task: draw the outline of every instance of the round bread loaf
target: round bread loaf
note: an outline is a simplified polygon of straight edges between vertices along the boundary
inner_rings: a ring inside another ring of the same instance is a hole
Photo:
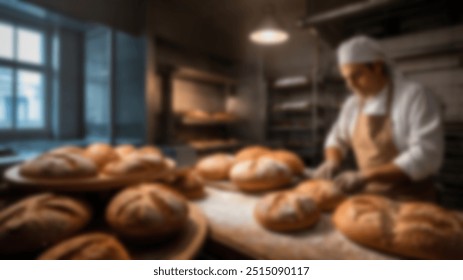
[[[35,178],[44,178],[48,179],[59,178],[65,179],[74,178],[85,178],[97,176],[97,168],[93,162],[87,158],[84,157],[77,154],[63,153],[53,153],[51,154],[45,154],[22,164],[20,167],[20,174],[26,177]]]
[[[234,162],[234,158],[233,155],[223,153],[214,154],[203,158],[196,164],[196,169],[199,174],[203,179],[208,180],[214,181],[221,180],[227,180],[229,177],[229,173],[232,166]]]
[[[103,233],[89,233],[87,234],[83,234],[61,242],[41,254],[38,258],[40,260],[130,260],[129,254],[122,244],[117,239],[111,235]]]
[[[121,159],[109,163],[103,168],[102,173],[108,176],[114,177],[130,175],[135,175],[144,176],[148,174],[161,173],[166,172],[167,168],[167,164],[163,157],[159,155],[155,154],[149,154],[131,153],[131,154]]]
[[[126,156],[135,151],[136,151],[136,149],[133,145],[127,144],[122,144],[124,145],[120,145],[114,148],[115,152],[118,154],[119,158],[122,158]]]
[[[180,231],[186,225],[188,217],[188,205],[186,200],[179,194],[163,185],[157,184],[142,184],[125,189],[117,194],[108,205],[106,212],[106,219],[109,225],[119,234],[123,237],[131,241],[139,243],[146,243],[159,241]]]
[[[308,228],[314,225],[320,218],[320,211],[315,203],[311,198],[304,194],[287,191],[283,192],[272,193],[265,196],[258,202],[255,208],[254,215],[258,222],[266,228],[275,231],[295,231]]]
[[[333,215],[333,221],[336,227],[348,237],[356,241],[361,240],[361,244],[372,246],[375,248],[380,248],[390,246],[390,241],[386,237],[393,226],[393,222],[396,211],[395,212],[396,205],[388,199],[384,197],[372,195],[359,195],[349,199],[339,205]]]
[[[408,256],[430,259],[463,259],[463,221],[458,218],[455,213],[429,203],[411,202],[400,204],[394,228],[392,233],[393,239],[393,248],[397,248],[396,251],[401,254]]]
[[[57,148],[53,149],[48,152],[50,154],[73,154],[84,155],[85,153],[85,149],[75,146],[64,146]]]
[[[289,166],[294,175],[302,175],[304,171],[305,166],[304,163],[300,157],[294,153],[286,150],[275,150],[265,155],[275,159],[283,162]]]
[[[115,151],[110,145],[103,143],[95,143],[88,146],[85,152],[85,156],[89,158],[94,161],[94,162],[99,169],[103,168],[106,164],[110,163],[110,162],[118,160],[119,158],[118,154]]]
[[[247,160],[254,159],[270,152],[271,152],[271,150],[265,147],[261,146],[250,146],[244,148],[237,152],[235,156],[235,162]]]
[[[12,254],[30,252],[52,245],[70,236],[84,227],[90,219],[91,215],[89,208],[84,204],[76,200],[63,196],[46,193],[45,194],[35,195],[22,200],[0,211],[0,254]]]
[[[160,179],[160,182],[163,182],[169,184],[173,183],[175,180],[177,175],[176,174],[177,163],[176,162],[174,159],[165,157],[164,160],[165,167],[166,169],[164,177]]]
[[[292,180],[292,175],[288,166],[281,162],[265,156],[249,160],[237,162],[231,169],[230,174],[231,181],[240,189],[246,191],[261,191],[279,188],[289,184]]]
[[[153,154],[161,156],[163,156],[163,155],[162,151],[158,148],[153,146],[144,146],[136,150],[136,153],[147,154]]]
[[[189,168],[186,168],[175,171],[175,179],[172,184],[176,189],[190,199],[198,199],[204,197],[205,194],[204,189],[204,185],[203,181],[201,177],[195,169]]]
[[[352,240],[358,243],[383,251],[409,257],[429,259],[463,259],[463,220],[455,213],[430,203],[420,202],[397,202],[384,197],[369,195],[358,195],[346,200],[336,210],[333,216],[334,225],[345,235]]]
[[[324,211],[330,211],[336,208],[345,198],[345,194],[339,190],[335,187],[332,181],[326,180],[308,180],[299,184],[295,189],[295,191],[300,192],[306,194],[314,200],[317,204],[320,209]]]

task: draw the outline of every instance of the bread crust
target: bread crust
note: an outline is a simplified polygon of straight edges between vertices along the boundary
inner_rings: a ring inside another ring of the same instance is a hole
[[[343,193],[335,187],[332,181],[328,180],[307,180],[303,182],[296,186],[295,191],[298,192],[304,193],[311,197],[317,204],[321,210],[326,211],[331,211],[337,207],[346,197],[344,193]]]
[[[346,236],[356,242],[379,250],[404,256],[423,259],[463,259],[463,221],[453,212],[430,203],[418,202],[396,202],[384,197],[369,195],[361,195],[349,199],[342,203],[336,210],[333,216],[333,221],[336,227]]]
[[[98,171],[96,165],[90,160],[78,154],[75,154],[59,152],[60,153],[54,153],[44,154],[34,159],[27,161],[20,166],[20,175],[31,178],[45,178],[49,179],[58,178],[64,179],[71,178],[86,178],[95,177]]]
[[[264,191],[283,187],[291,183],[292,179],[292,174],[289,167],[285,164],[265,156],[249,160],[237,162],[231,169],[230,174],[231,181],[240,189],[246,191]]]
[[[305,167],[303,160],[296,154],[292,152],[285,150],[274,150],[265,156],[269,156],[286,164],[290,167],[294,175],[299,176],[303,174]]]
[[[272,151],[270,149],[263,146],[260,146],[256,145],[254,146],[249,146],[242,149],[235,154],[235,160],[236,162],[248,160],[257,158],[270,152]]]
[[[266,228],[270,230],[283,232],[300,230],[312,227],[320,219],[320,211],[315,203],[311,198],[304,194],[288,191],[282,192],[272,193],[265,196],[257,203],[254,211],[254,215],[257,221]]]
[[[101,169],[107,164],[114,161],[119,160],[119,156],[116,152],[110,145],[103,143],[93,143],[86,148],[85,152],[85,156],[91,159],[95,163],[99,170],[100,169]]]
[[[32,252],[58,242],[80,230],[88,223],[91,217],[91,212],[87,205],[77,200],[64,196],[45,193],[26,198],[0,211],[0,253],[5,254],[11,254],[27,252]]]
[[[184,168],[176,171],[175,174],[175,178],[172,184],[176,190],[177,190],[188,198],[191,199],[197,199],[201,198],[205,196],[204,185],[203,179],[201,177],[198,173],[196,169],[190,168]]]
[[[129,260],[130,258],[129,254],[126,249],[114,236],[104,233],[88,233],[65,240],[43,252],[38,258],[40,260]]]
[[[229,179],[229,173],[234,163],[234,159],[233,155],[223,153],[214,154],[203,158],[196,164],[196,169],[198,173],[203,179],[212,181],[225,180]]]
[[[186,224],[188,217],[188,205],[186,200],[181,195],[164,185],[158,184],[140,184],[126,189],[117,194],[111,201],[106,210],[106,219],[109,225],[122,237],[130,241],[138,243],[146,243],[157,242],[171,235],[180,231]]]

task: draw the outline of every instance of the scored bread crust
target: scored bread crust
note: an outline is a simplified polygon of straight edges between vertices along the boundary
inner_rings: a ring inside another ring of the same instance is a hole
[[[96,165],[99,169],[103,168],[105,165],[113,161],[119,160],[119,156],[116,152],[110,145],[103,143],[95,143],[88,146],[85,151],[85,156],[91,159]]]
[[[288,166],[285,164],[268,157],[263,156],[255,159],[238,162],[234,165],[230,171],[230,177],[232,182],[239,188],[246,191],[261,191],[274,189],[286,186],[292,181],[292,174]]]
[[[68,178],[83,178],[96,177],[98,170],[94,163],[90,160],[78,154],[63,153],[55,153],[45,154],[21,164],[20,169],[20,174],[25,177],[46,179],[61,178],[65,179]]]
[[[123,158],[123,157],[127,156],[133,152],[137,150],[136,149],[133,145],[127,144],[122,144],[124,145],[120,145],[114,148],[114,151],[118,154],[119,158]]]
[[[161,156],[156,154],[149,154],[131,153],[131,154],[119,160],[111,162],[103,168],[102,173],[108,176],[114,177],[130,175],[138,175],[142,176],[148,174],[161,173],[165,172],[168,168],[168,164],[165,159]]]
[[[91,217],[91,212],[87,205],[77,200],[64,196],[45,193],[26,198],[0,211],[0,253],[9,254],[28,252],[32,252],[38,249],[54,244],[71,235],[81,229],[87,224]]]
[[[84,155],[85,151],[85,149],[75,146],[63,146],[51,150],[47,153],[52,154],[75,154]]]
[[[294,192],[286,191],[282,192],[272,193],[265,196],[257,203],[254,211],[254,215],[257,221],[266,228],[275,231],[295,231],[309,228],[315,224],[320,219],[320,211],[314,201],[306,195]]]
[[[188,198],[191,199],[198,199],[204,197],[205,193],[204,188],[204,184],[203,180],[196,170],[192,168],[185,168],[175,171],[175,178],[172,184],[175,188],[177,190]]]
[[[187,221],[189,212],[187,201],[179,194],[164,185],[158,184],[140,184],[126,189],[117,194],[111,201],[106,210],[106,219],[108,223],[120,236],[132,241],[140,243],[146,243],[159,241],[181,230],[185,225]]]
[[[129,260],[130,258],[129,254],[124,246],[113,236],[105,233],[87,233],[65,240],[43,252],[38,258],[40,260]]]
[[[267,156],[274,158],[276,160],[283,162],[288,165],[293,173],[293,174],[298,176],[303,174],[305,167],[303,160],[296,154],[292,152],[285,150],[274,150],[269,153],[264,155]]]
[[[346,197],[344,193],[335,187],[332,181],[328,180],[317,179],[315,180],[307,180],[303,182],[296,186],[295,191],[298,192],[304,193],[311,197],[317,204],[321,210],[326,211],[330,211],[336,208]]]
[[[383,251],[409,257],[428,259],[463,259],[463,221],[453,212],[430,203],[420,202],[396,202],[384,197],[369,195],[360,195],[344,201],[336,210],[333,216],[333,223],[342,233],[352,240],[361,244]]]
[[[206,157],[202,159],[197,163],[195,167],[200,176],[207,180],[217,181],[218,180],[226,180],[229,178],[229,174],[230,170],[234,163],[234,159],[233,155],[222,153],[217,153],[219,154],[214,154]]]
[[[248,160],[257,158],[271,152],[271,150],[270,149],[263,146],[259,146],[258,145],[254,146],[249,146],[244,148],[237,152],[235,156],[235,160],[236,162]]]

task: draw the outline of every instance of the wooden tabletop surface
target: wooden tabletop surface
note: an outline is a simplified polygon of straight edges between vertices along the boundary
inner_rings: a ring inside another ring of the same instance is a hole
[[[204,199],[195,202],[203,211],[209,221],[210,237],[213,241],[232,249],[244,255],[257,259],[386,259],[396,259],[396,257],[363,247],[349,240],[333,227],[330,214],[324,214],[315,227],[295,233],[277,233],[269,231],[259,225],[255,220],[253,215],[254,207],[260,196],[231,191],[223,190],[211,187],[206,187],[207,195]]]

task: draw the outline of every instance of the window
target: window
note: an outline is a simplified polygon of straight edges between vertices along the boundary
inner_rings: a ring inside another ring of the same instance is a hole
[[[0,130],[45,129],[45,88],[46,78],[45,37],[44,32],[38,30],[25,28],[4,22],[0,22]]]

